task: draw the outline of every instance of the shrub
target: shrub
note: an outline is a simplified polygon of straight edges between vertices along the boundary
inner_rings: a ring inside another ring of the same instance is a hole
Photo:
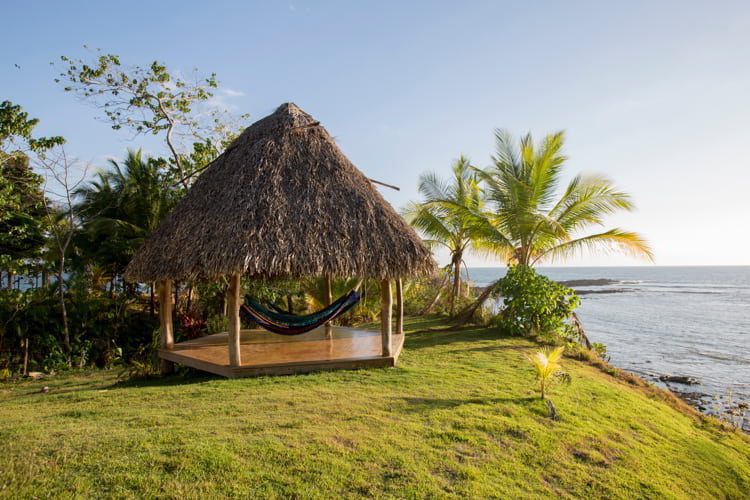
[[[511,335],[540,337],[547,340],[555,340],[575,336],[568,321],[580,302],[573,290],[537,273],[533,268],[526,266],[514,266],[509,268],[506,276],[499,281],[495,294],[503,297],[504,308],[496,317],[494,321],[497,325]]]
[[[594,342],[591,346],[591,350],[592,350],[603,360],[608,362],[610,359],[606,345],[602,343],[598,342]]]
[[[111,297],[104,293],[73,283],[65,293],[71,341],[71,356],[73,366],[80,367],[93,364],[100,367],[108,367],[118,360],[128,361],[139,353],[141,347],[150,343],[157,321],[146,313],[137,309],[132,298],[123,295]],[[68,357],[62,342],[62,330],[56,284],[48,287],[23,291],[15,290],[0,290],[0,368],[7,368],[13,372],[20,370],[23,360],[22,340],[29,340],[29,370],[56,371],[68,369]]]

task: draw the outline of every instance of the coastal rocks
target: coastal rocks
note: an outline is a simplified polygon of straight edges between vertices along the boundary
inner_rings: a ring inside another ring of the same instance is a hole
[[[610,289],[594,290],[580,290],[582,289],[573,289],[577,295],[604,294],[610,294],[631,292],[637,290],[630,288],[631,289],[619,288]]]
[[[659,376],[659,381],[666,383],[673,383],[685,385],[696,385],[700,384],[700,381],[694,377],[682,375],[663,375]]]
[[[569,280],[559,281],[560,284],[571,288],[583,286],[601,286],[615,284],[620,282],[618,280],[602,278],[600,279],[585,279]]]

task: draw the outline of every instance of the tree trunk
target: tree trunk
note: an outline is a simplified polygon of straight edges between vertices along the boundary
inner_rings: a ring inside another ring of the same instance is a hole
[[[287,309],[289,314],[294,314],[293,302],[293,298],[291,294],[287,294],[286,298],[287,304]]]
[[[65,301],[65,280],[64,278],[65,262],[64,254],[60,259],[58,271],[58,288],[63,328],[63,339],[66,352],[68,366],[70,367],[72,362],[71,358],[72,353],[68,323],[67,311]]]
[[[450,276],[446,273],[439,287],[435,296],[432,300],[423,310],[419,312],[419,315],[423,315],[428,313],[437,303],[442,295],[442,291],[448,281]]]
[[[22,340],[22,346],[24,350],[23,369],[22,373],[23,377],[28,375],[28,370],[29,348],[29,339],[28,337]]]
[[[154,318],[155,314],[155,292],[154,294],[155,283],[151,281],[150,285],[149,298],[149,313],[151,318]]]
[[[471,304],[461,311],[456,317],[456,321],[459,326],[471,320],[475,313],[486,301],[492,293],[498,282],[496,281],[485,289],[475,302]]]
[[[13,288],[13,282],[14,276],[13,272],[9,271],[8,270],[7,277],[7,289],[12,290]]]
[[[179,304],[179,282],[175,281],[174,284],[174,313],[178,316],[180,311]]]
[[[193,287],[192,282],[188,287],[187,291],[187,295],[186,312],[189,314],[191,310],[193,298]]]
[[[449,314],[452,319],[454,316],[456,303],[459,296],[460,296],[461,281],[460,270],[461,272],[462,253],[455,253],[453,260],[453,267],[454,273],[453,288],[451,300],[450,310]]]

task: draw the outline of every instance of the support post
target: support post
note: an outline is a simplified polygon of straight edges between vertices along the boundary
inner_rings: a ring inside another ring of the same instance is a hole
[[[228,338],[229,364],[234,367],[241,366],[240,343],[240,329],[241,327],[239,314],[240,306],[240,292],[241,288],[240,284],[241,274],[235,274],[230,277],[229,287],[227,296],[228,302],[227,312],[229,321]]]
[[[390,281],[386,279],[381,281],[381,327],[382,349],[382,357],[390,357],[392,354],[392,326],[391,322],[392,308],[392,297]]]
[[[171,350],[174,344],[172,309],[172,280],[164,280],[159,282],[159,294],[158,292],[159,306],[160,334],[160,348],[166,350]],[[165,359],[161,359],[160,370],[162,374],[171,374],[174,370],[174,363]]]
[[[403,289],[402,279],[399,277],[396,281],[396,326],[395,330],[397,334],[404,334],[403,326],[404,314]]]
[[[330,275],[325,275],[324,280],[324,302],[326,307],[331,305],[332,301],[332,280]],[[330,321],[325,323],[325,334],[326,338],[332,338],[332,326]]]

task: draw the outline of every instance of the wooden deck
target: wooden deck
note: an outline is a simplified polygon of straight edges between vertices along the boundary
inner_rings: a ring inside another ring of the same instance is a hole
[[[302,373],[325,370],[370,368],[394,366],[403,346],[404,334],[392,334],[392,356],[382,357],[382,344],[380,332],[376,331],[334,326],[331,338],[326,338],[322,327],[305,334],[291,337],[277,335],[258,329],[241,331],[241,366],[233,367],[229,365],[228,340],[226,332],[216,334],[175,344],[171,350],[159,349],[159,356],[163,359],[211,373],[228,377],[237,377]]]

